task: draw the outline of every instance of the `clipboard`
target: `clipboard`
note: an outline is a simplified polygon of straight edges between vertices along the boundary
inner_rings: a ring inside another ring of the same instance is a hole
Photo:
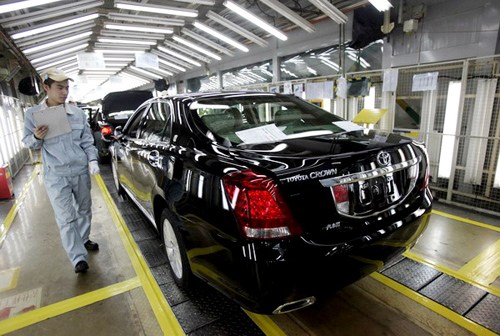
[[[65,105],[64,104],[53,107],[49,107],[41,111],[33,113],[33,117],[36,125],[48,125],[48,131],[44,139],[48,139],[64,134],[71,132],[71,127],[67,117],[66,112]]]

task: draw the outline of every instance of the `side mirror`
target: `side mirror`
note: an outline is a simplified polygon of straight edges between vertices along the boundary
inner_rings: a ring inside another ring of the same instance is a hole
[[[123,137],[123,135],[122,131],[123,127],[122,126],[118,126],[114,129],[113,136],[115,140],[118,140]]]

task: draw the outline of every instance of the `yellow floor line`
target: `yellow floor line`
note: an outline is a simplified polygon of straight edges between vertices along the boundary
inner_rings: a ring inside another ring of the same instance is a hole
[[[435,214],[440,216],[445,217],[459,221],[470,224],[485,228],[499,232],[500,232],[500,227],[498,227],[491,225],[472,220],[465,218],[453,215],[443,212],[435,210],[432,210],[432,214]]]
[[[26,183],[20,195],[16,199],[13,205],[9,211],[3,223],[0,227],[0,247],[4,240],[18,212],[20,206],[24,200],[24,199],[28,193],[29,188],[35,177],[39,172],[39,167],[40,166],[36,165],[29,179]]]
[[[499,239],[467,263],[461,268],[458,271],[463,277],[472,279],[487,286],[494,282],[500,275],[500,239]]]
[[[434,301],[429,299],[422,295],[414,291],[379,273],[374,273],[369,276],[378,281],[422,305],[462,327],[477,335],[488,336],[494,336],[498,334],[470,320]]]
[[[25,313],[0,321],[0,334],[11,332],[48,319],[89,305],[103,300],[129,291],[136,288],[140,287],[140,280],[135,276],[134,278],[112,285],[100,289],[56,303],[36,309],[30,312]]]
[[[146,295],[150,303],[157,320],[164,334],[169,336],[178,335],[185,335],[185,334],[159,287],[150,270],[143,256],[128,229],[125,223],[109,193],[101,177],[97,174],[96,180],[103,195],[109,211],[114,222],[135,270],[140,280]]]
[[[269,316],[265,315],[258,314],[242,309],[264,333],[267,336],[286,336],[286,334]]]
[[[497,296],[500,296],[500,289],[489,285],[485,285],[476,281],[475,280],[465,276],[457,271],[451,269],[445,266],[439,265],[424,258],[416,254],[410,250],[403,253],[403,256],[423,264],[425,264],[443,273],[470,284],[482,289],[488,292]]]

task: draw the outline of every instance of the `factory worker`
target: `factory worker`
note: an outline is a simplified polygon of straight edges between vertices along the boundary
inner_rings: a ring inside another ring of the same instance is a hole
[[[97,161],[97,152],[91,132],[88,125],[85,112],[74,105],[65,103],[68,96],[70,78],[62,71],[53,67],[42,74],[44,89],[46,93],[46,99],[38,105],[26,110],[23,143],[31,149],[41,149],[43,166],[43,177],[45,186],[54,211],[63,246],[73,266],[76,273],[84,273],[89,269],[87,251],[95,251],[99,250],[99,245],[89,239],[92,215],[91,208],[91,185],[90,174],[99,174],[99,167]]]

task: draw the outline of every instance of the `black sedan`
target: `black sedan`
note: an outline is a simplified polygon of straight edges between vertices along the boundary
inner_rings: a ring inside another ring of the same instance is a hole
[[[428,188],[428,158],[423,144],[396,134],[379,133],[359,127],[296,97],[259,92],[223,92],[185,95],[150,99],[137,109],[124,128],[117,130],[111,149],[113,177],[119,192],[128,194],[156,228],[162,237],[173,275],[179,286],[188,286],[194,274],[248,309],[260,313],[283,313],[311,305],[322,293],[343,287],[379,269],[414,243],[426,226],[433,199]]]

